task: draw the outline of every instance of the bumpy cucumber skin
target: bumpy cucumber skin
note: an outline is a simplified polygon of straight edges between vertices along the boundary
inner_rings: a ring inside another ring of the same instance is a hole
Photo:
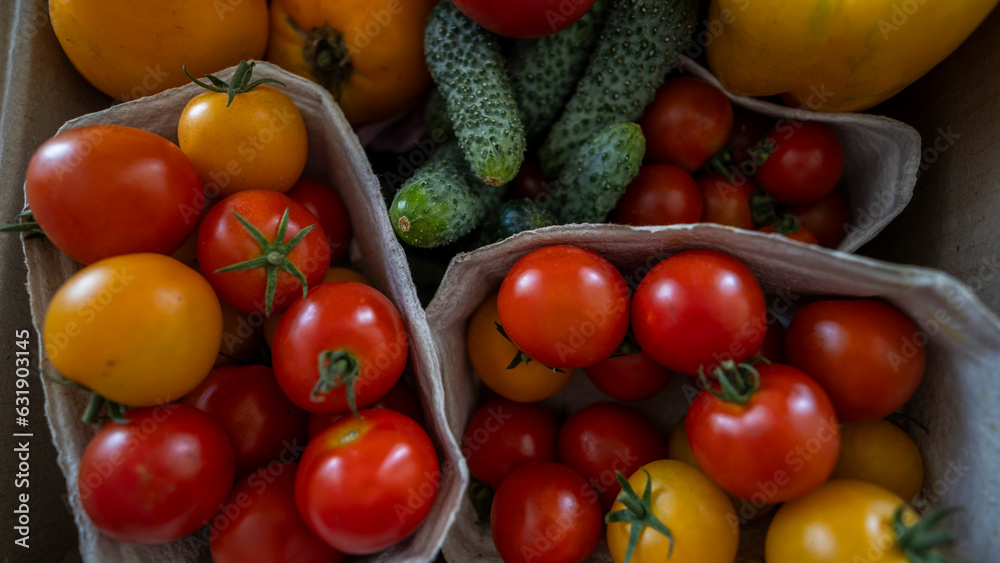
[[[454,137],[454,132],[450,118],[448,116],[445,99],[435,87],[430,92],[425,106],[424,117],[425,124],[428,131],[432,137],[439,138],[449,139]]]
[[[510,200],[502,204],[496,212],[492,214],[485,227],[487,243],[503,240],[519,232],[541,228],[559,223],[558,217],[552,213],[543,205],[535,200],[522,198]]]
[[[458,140],[472,168],[486,184],[497,186],[507,183],[515,177],[524,158],[526,143],[523,125],[505,62],[497,38],[461,13],[449,0],[443,0],[431,13],[428,19],[425,36],[425,48],[428,68],[446,102],[448,113]]]
[[[697,0],[613,0],[611,11],[583,77],[560,117],[549,132],[539,151],[543,174],[554,178],[569,161],[573,151],[599,130],[611,124],[635,121],[640,117],[669,72],[676,67],[678,56],[688,43],[695,25]]]
[[[568,28],[556,34],[540,38],[515,41],[509,61],[510,74],[516,98],[525,128],[527,140],[531,143],[544,134],[560,114],[584,72],[602,28],[611,0],[597,0],[582,18]]]
[[[645,152],[645,140],[640,127],[632,122],[607,126],[589,139],[575,152],[570,162],[563,170],[558,183],[553,187],[550,209],[555,212],[563,223],[602,223],[615,206],[629,184],[638,174]]]

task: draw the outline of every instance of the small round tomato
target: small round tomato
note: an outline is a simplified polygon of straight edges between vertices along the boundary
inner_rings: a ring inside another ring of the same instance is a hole
[[[63,376],[115,402],[131,406],[150,406],[176,400],[196,387],[211,370],[220,348],[223,322],[219,301],[211,287],[198,273],[177,261],[161,254],[135,254],[109,258],[90,265],[72,276],[53,295],[46,312],[43,334],[46,354],[53,365]]]
[[[702,196],[698,186],[688,173],[676,166],[659,164],[652,164],[641,168],[638,175],[629,185],[617,205],[616,212],[618,222],[636,226],[681,224],[698,222],[702,215]]]
[[[701,217],[701,222],[714,223],[744,229],[754,229],[754,224],[750,204],[751,198],[756,188],[751,181],[732,182],[721,175],[712,174],[700,176],[696,179],[703,201],[703,211]]]
[[[686,375],[695,376],[703,366],[708,374],[723,360],[743,361],[753,356],[762,345],[766,328],[766,312],[763,294],[757,281],[747,267],[737,260],[724,254],[708,250],[694,250],[680,253],[662,261],[651,269],[636,289],[632,304],[632,326],[635,338],[642,349],[659,364]]]
[[[380,399],[371,405],[370,408],[384,408],[396,411],[409,417],[420,425],[424,427],[424,420],[422,408],[419,400],[413,390],[401,377],[394,386]],[[310,441],[321,432],[332,425],[345,414],[333,413],[329,414],[310,414],[307,429],[307,437]]]
[[[322,280],[322,283],[328,283],[338,281],[350,281],[365,284],[363,285],[373,286],[371,282],[361,274],[355,271],[345,267],[331,266]],[[274,314],[265,319],[263,324],[262,331],[268,346],[273,346],[274,335],[280,322],[284,314]]]
[[[594,252],[573,246],[550,246],[533,251],[517,261],[507,274],[498,292],[498,309],[502,327],[512,342],[530,358],[554,369],[573,369],[593,365],[608,358],[623,341],[629,325],[629,290],[624,278],[611,263]]]
[[[495,492],[491,508],[490,519],[493,542],[504,563],[578,563],[586,560],[598,545],[602,529],[602,518],[597,496],[582,476],[567,466],[553,462],[535,462],[520,467],[509,475]]]
[[[687,436],[694,455],[703,471],[726,492],[761,505],[780,502],[801,496],[819,486],[830,476],[836,463],[840,445],[838,423],[833,406],[821,387],[805,373],[784,364],[756,364],[753,368],[729,364],[717,370],[716,376],[727,379],[732,386],[713,387],[696,395],[684,418]]]
[[[320,283],[329,268],[330,255],[325,233],[317,223],[317,218],[301,204],[283,194],[267,190],[250,190],[237,193],[216,204],[203,219],[198,233],[198,260],[202,273],[226,302],[241,312],[270,314],[284,312],[298,296],[305,295],[307,289]]]
[[[328,544],[345,554],[370,554],[388,548],[412,534],[426,518],[435,502],[441,477],[437,455],[427,433],[409,417],[388,409],[369,409],[360,412],[358,417],[346,416],[311,441],[302,458],[295,485],[298,510],[314,532]]]
[[[373,288],[356,282],[333,282],[314,287],[306,298],[296,301],[286,313],[275,333],[272,357],[276,377],[283,390],[296,405],[312,413],[347,413],[372,405],[386,394],[398,381],[405,367],[408,354],[408,337],[400,314],[389,299]]]
[[[772,129],[764,138],[772,149],[766,160],[759,168],[754,177],[758,185],[779,202],[791,205],[805,204],[817,200],[833,190],[841,179],[844,169],[844,152],[839,140],[832,130],[824,124],[816,122],[796,122]]]
[[[610,358],[592,366],[585,368],[585,373],[592,383],[605,394],[616,400],[632,402],[648,399],[663,390],[672,378],[673,372],[657,363],[646,353],[640,351],[636,353]]]
[[[55,246],[76,261],[89,264],[108,257],[134,253],[153,252],[169,255],[178,250],[195,228],[205,201],[197,171],[181,150],[167,139],[143,130],[115,125],[95,125],[65,131],[48,140],[37,149],[29,164],[25,184],[25,196],[35,221]]]
[[[330,247],[331,263],[338,263],[346,256],[351,235],[351,228],[349,216],[344,202],[331,187],[315,179],[303,177],[298,180],[286,194],[303,205],[316,217],[326,236]]]
[[[628,507],[640,505],[672,533],[672,540],[654,528],[646,527],[638,536],[630,563],[732,563],[736,557],[739,540],[739,529],[737,517],[728,498],[704,473],[685,463],[673,460],[659,460],[646,465],[627,479],[632,492],[628,506],[620,500],[615,502],[608,516],[607,543],[614,563],[624,563],[633,527],[642,524],[634,521],[638,516]],[[643,500],[648,486],[649,500]]]
[[[924,344],[928,337],[894,306],[873,299],[819,301],[803,307],[792,319],[785,338],[785,350],[788,363],[797,367],[818,381],[829,395],[842,421],[862,421],[882,418],[899,409],[914,393],[922,380],[925,364]]]
[[[467,426],[462,447],[472,476],[495,489],[515,469],[533,461],[554,461],[556,453],[557,422],[553,414],[539,404],[523,404],[500,398],[487,402],[474,413]]]
[[[669,80],[660,87],[653,101],[646,109],[639,123],[647,143],[645,161],[653,163],[674,164],[691,174],[702,167],[709,158],[725,146],[732,132],[733,122],[733,111],[730,102],[719,89],[705,81],[687,76],[681,76]]]
[[[221,367],[212,371],[198,387],[183,398],[183,403],[206,412],[226,431],[234,446],[237,478],[279,459],[283,452],[290,458],[281,461],[290,461],[298,453],[290,448],[305,438],[307,413],[294,405],[284,394],[275,379],[272,370],[265,366],[246,365]]]
[[[558,460],[582,475],[599,495],[602,512],[608,512],[621,489],[616,478],[616,472],[625,475],[631,475],[643,465],[665,458],[667,454],[665,441],[653,421],[632,408],[614,403],[595,403],[582,408],[569,416],[561,426],[558,438]]]
[[[562,2],[555,0],[515,0],[511,1],[493,0],[455,0],[455,5],[468,17],[486,29],[501,36],[519,39],[543,37],[557,33],[569,27],[583,16],[594,5],[594,0],[577,0],[573,2]]]
[[[906,501],[913,501],[920,493],[923,485],[924,467],[920,452],[908,434],[895,425],[883,419],[870,421],[845,423],[841,429],[841,450],[839,459],[832,475],[833,479],[855,479],[875,484],[896,494]]]
[[[788,238],[802,243],[818,245],[819,243],[815,235],[809,229],[795,221],[795,230],[790,231],[783,227],[776,230],[772,225],[765,225],[757,230],[764,233],[779,233]]]
[[[845,237],[847,233],[847,227],[850,220],[850,214],[845,197],[835,190],[813,202],[791,207],[791,212],[803,226],[809,229],[816,237],[820,245],[829,248],[836,248]]]
[[[258,470],[237,482],[210,526],[210,547],[213,563],[243,563],[249,561],[265,561],[273,563],[340,563],[343,555],[327,545],[314,534],[299,514],[295,499],[295,483],[298,464],[275,464]]]
[[[234,477],[233,448],[223,429],[207,415],[192,407],[167,402],[159,406],[132,409],[127,412],[128,423],[110,422],[100,430],[87,446],[81,458],[77,484],[82,505],[91,521],[105,534],[118,541],[143,544],[157,544],[176,540],[197,530],[214,515],[229,493]]]

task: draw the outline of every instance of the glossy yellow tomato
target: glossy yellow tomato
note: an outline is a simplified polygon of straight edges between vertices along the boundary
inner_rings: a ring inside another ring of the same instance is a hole
[[[60,44],[74,66],[89,82],[106,94],[123,101],[132,100],[188,83],[181,66],[186,64],[189,71],[199,76],[233,66],[242,60],[262,58],[268,42],[268,8],[265,0],[213,1],[198,0],[152,1],[98,0],[58,0],[48,2],[53,29]]]
[[[906,432],[890,422],[881,420],[845,423],[841,430],[841,450],[832,478],[853,479],[869,482],[881,486],[911,503],[922,489],[924,472],[922,458],[916,445]]]
[[[467,352],[476,373],[485,384],[496,393],[510,400],[518,402],[536,402],[552,396],[568,384],[572,375],[572,370],[561,372],[550,369],[538,362],[522,362],[512,369],[507,368],[518,352],[516,347],[498,331],[496,325],[500,322],[497,304],[497,294],[493,293],[487,297],[470,318],[466,336]]]
[[[739,539],[739,528],[733,507],[724,492],[708,479],[704,473],[690,465],[676,460],[661,460],[646,465],[629,478],[629,483],[638,496],[642,498],[647,481],[652,480],[650,507],[653,515],[671,531],[674,539],[672,555],[668,538],[654,529],[646,527],[641,534],[630,563],[732,563],[736,557]],[[607,542],[613,561],[623,563],[633,522],[614,522],[607,525]],[[611,514],[625,509],[626,505],[619,500],[612,506]]]
[[[322,283],[327,283],[341,281],[351,281],[374,287],[372,283],[365,277],[361,274],[348,268],[340,267],[330,267]],[[273,314],[264,320],[263,327],[263,332],[268,346],[272,345],[274,335],[278,325],[283,317],[283,314]]]
[[[198,385],[210,371],[219,351],[222,331],[222,314],[218,298],[208,282],[196,272],[172,258],[158,254],[131,254],[104,259],[82,269],[66,281],[52,297],[45,318],[43,335],[46,353],[54,366],[63,376],[88,388],[115,402],[130,406],[150,406],[178,399]]]
[[[323,0],[274,0],[271,5],[271,33],[267,59],[289,71],[317,82],[332,93],[349,121],[354,125],[389,117],[412,106],[431,83],[424,59],[423,42],[426,19],[437,0],[341,0],[334,2]]]

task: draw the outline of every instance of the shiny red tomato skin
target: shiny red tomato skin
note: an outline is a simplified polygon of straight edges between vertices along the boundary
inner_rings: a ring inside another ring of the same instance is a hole
[[[785,351],[788,362],[810,375],[827,391],[841,419],[845,421],[865,421],[883,418],[902,407],[911,397],[921,382],[925,366],[925,351],[923,346],[926,336],[898,309],[882,301],[871,299],[819,301],[803,307],[792,319],[785,338]]]
[[[623,341],[629,325],[629,291],[623,276],[606,259],[591,251],[571,246],[550,246],[533,251],[516,262],[502,282],[498,295],[498,308],[501,324],[510,340],[529,357],[551,368],[572,369],[593,365],[609,357]]]
[[[603,531],[602,517],[597,496],[583,477],[566,465],[553,462],[533,462],[517,469],[506,478],[496,492],[492,503],[490,521],[493,541],[504,563],[579,563],[586,560],[596,547]]]
[[[325,351],[346,350],[359,361],[361,376],[355,383],[357,409],[370,406],[387,394],[399,379],[405,367],[408,353],[408,339],[405,327],[398,311],[389,299],[372,287],[356,282],[331,282],[314,287],[305,299],[298,299],[284,315],[276,331],[272,348],[272,360],[277,381],[287,396],[299,407],[313,414],[350,412],[344,385],[336,387],[316,401],[310,396],[320,377],[318,365],[319,355]]]
[[[696,179],[703,201],[703,211],[700,222],[714,223],[744,229],[754,229],[754,224],[750,207],[750,200],[756,188],[750,180],[745,180],[741,182],[731,182],[722,175],[713,174],[700,176]]]
[[[796,368],[782,364],[755,364],[760,376],[760,387],[744,405],[725,401],[704,390],[696,396],[685,417],[685,426],[691,449],[700,467],[713,481],[730,494],[762,504],[783,502],[802,496],[825,482],[835,468],[840,446],[839,424],[832,404],[823,389],[810,377]]]
[[[518,39],[535,38],[554,34],[567,28],[581,18],[593,6],[594,0],[576,0],[569,2],[557,0],[455,0],[454,4],[468,17],[483,27],[501,36]]]
[[[178,147],[163,137],[143,130],[115,125],[94,125],[66,131],[48,140],[39,147],[29,163],[25,185],[25,195],[33,216],[53,244],[76,261],[87,264],[112,256],[148,252],[170,255],[176,251],[196,228],[201,211],[206,204],[202,183],[194,166]]]
[[[554,461],[556,454],[557,421],[553,414],[537,403],[518,403],[499,397],[486,403],[474,413],[467,426],[462,447],[472,476],[496,490],[506,476],[519,467],[533,461]]]
[[[850,221],[850,213],[845,197],[835,190],[813,202],[792,207],[791,212],[803,226],[807,228],[814,234],[820,245],[829,248],[836,248],[845,237],[847,233],[846,227]]]
[[[713,155],[724,147],[731,136],[733,124],[733,111],[730,102],[720,90],[707,82],[688,76],[681,76],[669,80],[661,86],[639,122],[647,144],[645,160],[650,163],[673,164],[690,173],[697,171]]]
[[[362,555],[384,550],[411,535],[427,517],[437,496],[441,475],[434,447],[425,431],[410,418],[389,409],[369,409],[360,411],[360,417],[346,416],[311,441],[302,458],[294,487],[299,511],[314,532],[329,545],[344,553]]]
[[[766,326],[765,302],[760,286],[748,268],[730,256],[711,250],[693,250],[677,254],[655,265],[639,284],[632,301],[632,326],[634,335],[640,347],[658,363],[680,373],[695,377],[702,365],[708,374],[722,360],[744,361],[753,356],[763,343]]]
[[[280,458],[285,451],[285,462],[291,461],[297,453],[295,446],[304,444],[308,414],[289,400],[282,391],[269,367],[256,365],[219,367],[210,372],[199,386],[183,398],[182,402],[207,413],[226,431],[234,446],[237,479]]]
[[[648,354],[641,352],[610,358],[592,366],[585,368],[586,375],[597,388],[610,397],[620,401],[633,402],[648,399],[663,390],[673,377],[673,372],[657,363]]]
[[[266,275],[264,267],[215,274],[217,269],[261,257],[261,247],[234,215],[234,211],[255,226],[268,241],[275,241],[280,220],[285,210],[289,211],[289,221],[285,236],[285,243],[302,229],[312,225],[316,225],[288,255],[288,259],[301,270],[310,288],[321,283],[330,266],[330,254],[324,231],[313,214],[301,204],[286,195],[270,190],[246,190],[227,197],[211,208],[202,220],[198,235],[197,257],[201,272],[223,300],[241,312],[250,313],[265,313]],[[302,285],[293,275],[279,270],[271,314],[282,314],[302,292]]]
[[[799,229],[793,233],[780,233],[784,236],[793,240],[807,244],[820,245],[815,235],[808,229],[804,226],[800,225]],[[777,232],[774,228],[769,225],[765,225],[757,230],[761,232],[773,234]]]
[[[840,142],[829,126],[816,122],[799,122],[770,130],[765,138],[773,143],[775,149],[758,169],[754,176],[756,183],[777,201],[791,205],[805,204],[817,200],[833,190],[841,179],[844,169],[844,153]]]
[[[315,536],[298,512],[295,499],[295,483],[298,464],[275,464],[258,470],[238,481],[213,521],[210,530],[210,548],[213,563],[243,563],[249,561],[266,561],[272,563],[339,563],[344,556]]]
[[[409,385],[402,378],[381,398],[368,408],[383,408],[390,409],[410,417],[421,426],[425,426],[422,408],[419,399]],[[331,426],[345,414],[332,413],[330,414],[315,414],[309,415],[307,430],[308,441],[327,428]]]
[[[347,209],[343,201],[331,187],[316,179],[301,177],[285,195],[299,202],[315,216],[326,237],[330,247],[330,264],[337,264],[346,256],[351,236],[351,225]]]
[[[617,222],[637,226],[682,224],[698,222],[702,214],[702,196],[698,186],[688,173],[676,166],[660,164],[652,164],[641,167],[638,175],[627,187],[616,208]]]
[[[558,442],[558,460],[581,474],[599,495],[602,513],[609,511],[621,489],[616,478],[616,471],[628,477],[645,464],[667,458],[666,442],[653,421],[632,408],[614,403],[605,402],[587,405],[566,418],[559,431]]]
[[[196,531],[214,515],[229,493],[234,477],[233,447],[223,429],[205,413],[186,405],[170,403],[161,406],[135,408],[127,411],[128,424],[110,422],[99,431],[86,448],[80,462],[78,489],[83,507],[91,521],[106,535],[118,541],[141,544],[161,544],[178,539]]]

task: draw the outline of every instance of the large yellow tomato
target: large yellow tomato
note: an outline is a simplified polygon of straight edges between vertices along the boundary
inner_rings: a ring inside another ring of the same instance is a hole
[[[197,0],[153,1],[93,0],[53,0],[48,3],[53,29],[63,49],[76,69],[93,85],[106,94],[125,102],[188,83],[181,66],[186,64],[189,71],[199,76],[229,67],[242,60],[262,58],[267,45],[268,31],[268,12],[265,0],[235,0],[215,1]]]
[[[340,0],[336,2],[321,0],[273,0],[271,7],[271,35],[267,56],[268,60],[298,75],[311,79],[329,90],[340,105],[347,119],[354,125],[389,117],[410,107],[427,88],[431,81],[424,59],[423,42],[426,19],[437,0]]]
[[[845,423],[841,430],[841,448],[837,464],[831,478],[863,480],[880,486],[911,502],[920,493],[923,482],[923,464],[919,450],[909,435],[895,425],[885,420],[880,419],[875,421]]]
[[[130,406],[150,406],[178,399],[198,385],[210,371],[220,349],[222,330],[222,315],[219,301],[209,283],[196,272],[172,258],[158,254],[131,254],[104,259],[86,267],[67,280],[55,293],[47,310],[43,332],[45,350],[51,362],[63,376],[96,392],[114,402]]]

